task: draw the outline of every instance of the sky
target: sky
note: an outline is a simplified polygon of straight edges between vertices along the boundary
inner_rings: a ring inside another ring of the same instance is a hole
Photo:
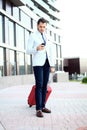
[[[61,22],[60,20],[61,32],[61,37],[62,47],[62,51],[63,57],[76,57],[87,58],[87,47],[86,49],[87,43],[87,0],[57,0],[57,4],[59,9],[60,9],[60,16]]]

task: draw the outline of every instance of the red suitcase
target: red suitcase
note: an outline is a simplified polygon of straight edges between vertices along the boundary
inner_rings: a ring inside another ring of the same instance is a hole
[[[35,90],[36,86],[34,84],[32,88],[32,89],[28,97],[28,103],[30,107],[31,107],[31,106],[36,104],[35,97]],[[52,90],[50,86],[47,86],[46,101],[47,103],[48,97],[49,97],[51,92],[52,92]]]

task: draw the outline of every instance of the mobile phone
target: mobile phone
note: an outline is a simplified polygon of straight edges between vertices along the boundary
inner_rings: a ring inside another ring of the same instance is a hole
[[[43,43],[41,44],[45,46],[45,43]]]

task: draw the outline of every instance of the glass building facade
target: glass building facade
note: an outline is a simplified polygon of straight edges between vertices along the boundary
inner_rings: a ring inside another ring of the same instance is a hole
[[[62,56],[61,38],[59,32],[59,24],[60,20],[58,17],[59,10],[52,4],[56,0],[47,0],[49,1],[43,0],[21,0],[16,0],[16,2],[13,0],[0,0],[0,76],[22,75],[34,73],[33,72],[32,65],[32,55],[27,55],[25,52],[26,48],[26,44],[29,38],[29,35],[36,30],[36,27],[38,18],[42,17],[42,16],[47,19],[48,23],[47,28],[47,32],[50,41],[53,46],[55,55],[55,66],[56,70],[62,71]]]

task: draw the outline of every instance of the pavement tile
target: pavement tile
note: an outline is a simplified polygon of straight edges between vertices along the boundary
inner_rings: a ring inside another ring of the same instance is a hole
[[[32,106],[31,109],[27,103],[27,99],[28,95],[30,92],[32,84],[28,85],[17,86],[13,86],[9,88],[3,89],[0,90],[0,130],[86,130],[87,128],[87,85],[83,84],[82,84],[79,82],[70,82],[64,83],[51,83],[50,86],[51,86],[53,91],[52,92],[49,99],[48,98],[47,105],[46,103],[47,108],[51,109],[52,113],[50,114],[42,113],[44,114],[44,118],[40,118],[36,117],[36,115],[35,106]]]
[[[0,122],[0,130],[5,130],[5,129],[2,124],[2,122]]]

